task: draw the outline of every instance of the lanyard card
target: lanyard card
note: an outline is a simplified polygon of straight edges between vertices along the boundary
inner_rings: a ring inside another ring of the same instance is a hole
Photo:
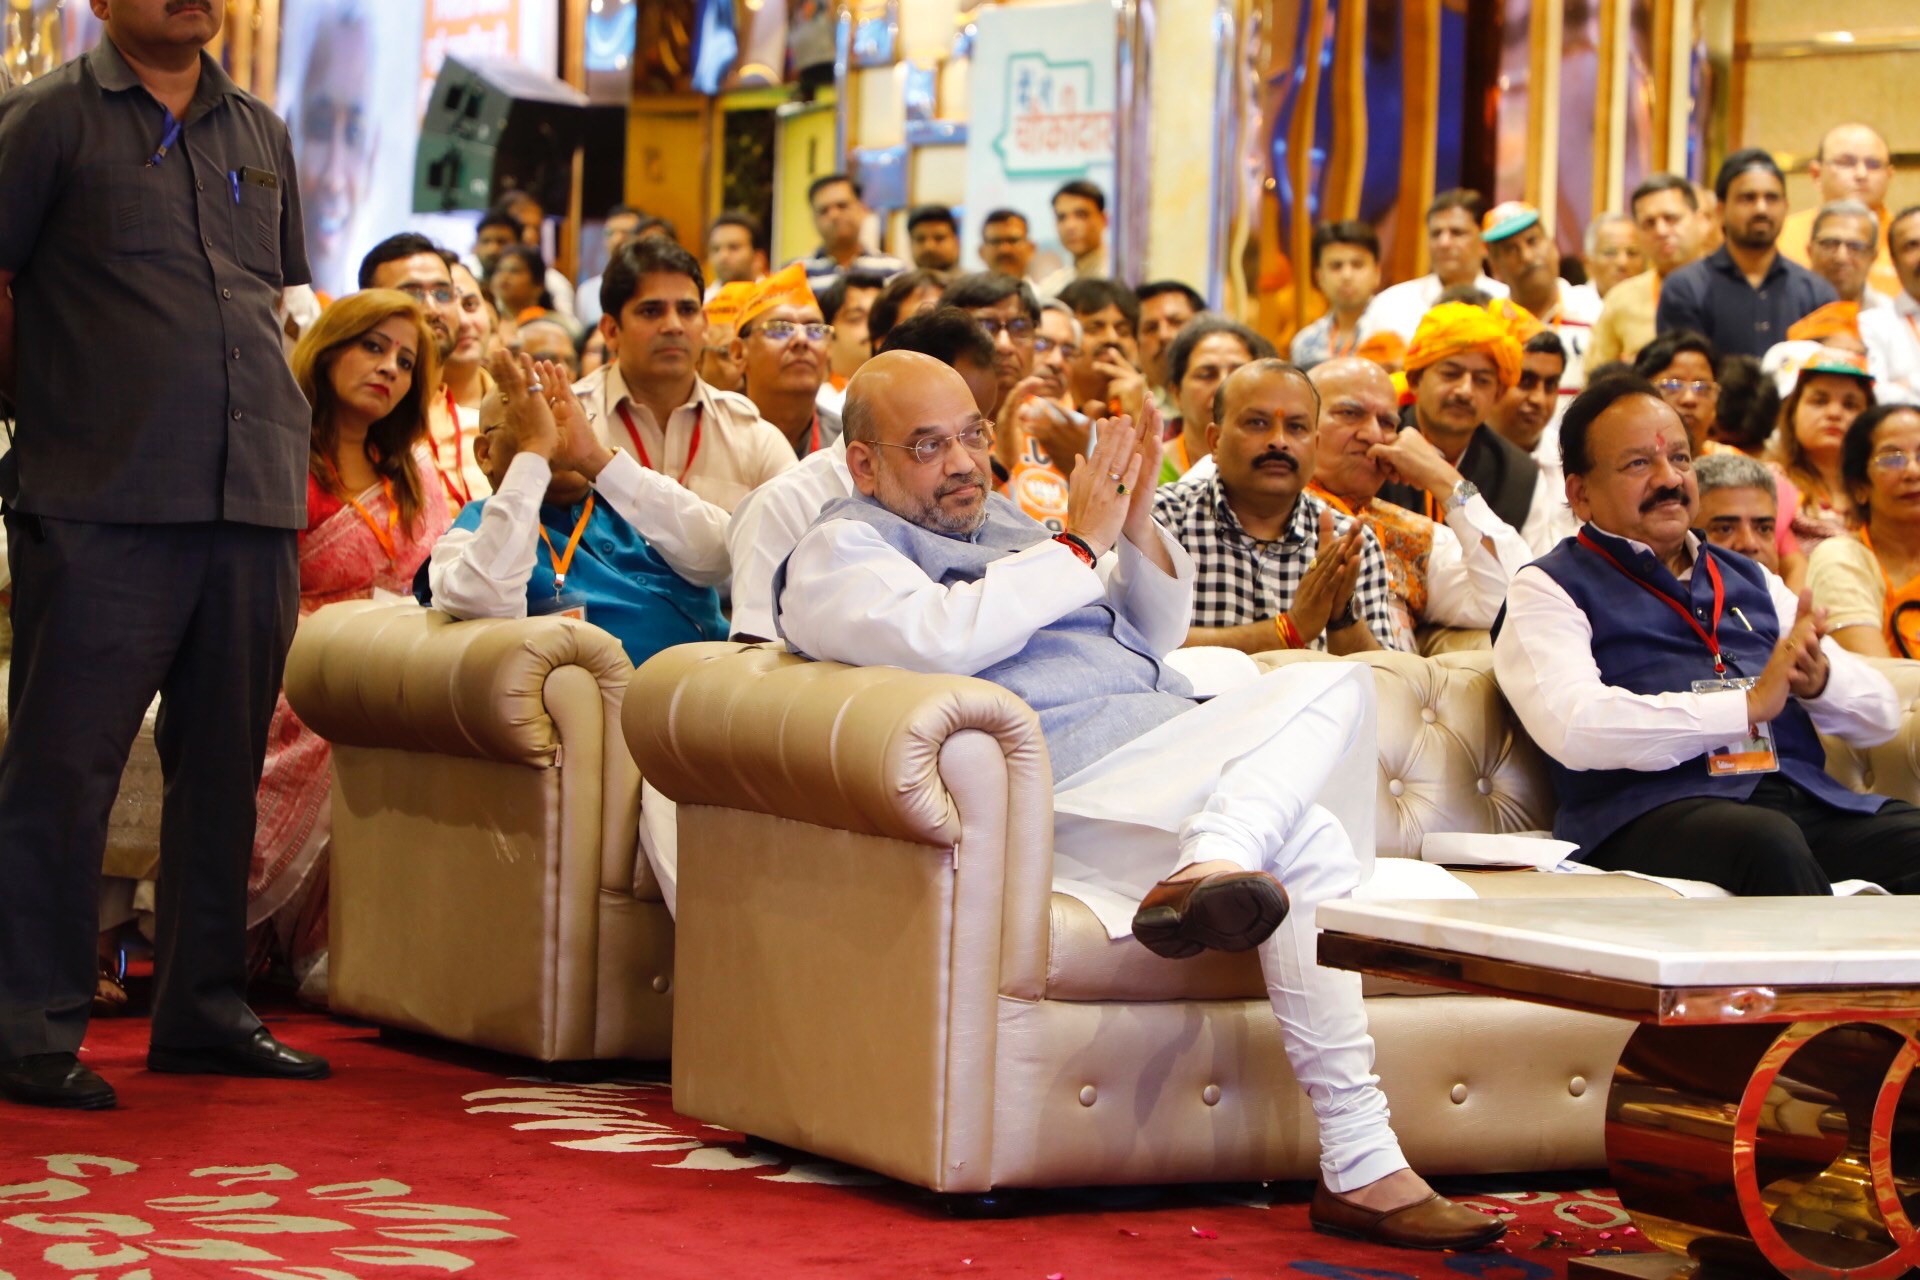
[[[581,592],[561,591],[550,597],[536,597],[529,600],[529,617],[555,616],[571,618],[583,622],[588,621],[587,597]]]
[[[1707,767],[1710,775],[1719,777],[1779,771],[1771,724],[1749,725],[1749,735],[1726,746],[1710,750],[1707,755]],[[1749,677],[1695,680],[1692,684],[1692,691],[1697,694],[1736,690],[1744,691],[1753,685],[1754,679]]]

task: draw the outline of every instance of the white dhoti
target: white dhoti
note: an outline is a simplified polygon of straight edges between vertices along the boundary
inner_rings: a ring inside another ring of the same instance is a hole
[[[1386,1096],[1379,1090],[1358,975],[1317,965],[1314,919],[1319,902],[1351,896],[1371,869],[1377,760],[1371,668],[1357,663],[1309,663],[1280,668],[1184,713],[1060,783],[1055,793],[1055,888],[1088,903],[1115,938],[1127,936],[1137,903],[1156,882],[1184,866],[1217,859],[1273,874],[1286,889],[1292,906],[1282,926],[1259,949],[1262,970],[1294,1073],[1309,1096],[1320,1126],[1322,1176],[1334,1192],[1352,1191],[1407,1166],[1390,1126]]]

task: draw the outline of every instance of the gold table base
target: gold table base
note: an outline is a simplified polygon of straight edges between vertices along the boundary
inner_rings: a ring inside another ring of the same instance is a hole
[[[1626,1211],[1661,1253],[1571,1260],[1569,1280],[1664,1280],[1682,1274],[1787,1276],[1795,1280],[1895,1280],[1920,1263],[1920,1077],[1920,1026],[1911,989],[1754,988],[1680,992],[1560,974],[1544,969],[1349,934],[1322,933],[1319,959],[1324,964],[1447,987],[1611,1014],[1639,1021],[1614,1073],[1608,1099],[1606,1145],[1610,1175]]]

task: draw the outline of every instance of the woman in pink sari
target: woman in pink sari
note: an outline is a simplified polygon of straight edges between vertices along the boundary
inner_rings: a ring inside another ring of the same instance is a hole
[[[373,289],[334,302],[301,338],[291,358],[293,372],[313,408],[308,484],[308,525],[299,540],[301,615],[335,601],[409,595],[413,576],[451,520],[441,483],[423,446],[428,434],[426,395],[438,382],[433,335],[418,304],[402,292]],[[258,799],[258,823],[249,880],[249,920],[257,952],[286,959],[304,996],[321,1000],[325,993],[327,846],[330,829],[330,747],[294,715],[282,693],[273,718]]]

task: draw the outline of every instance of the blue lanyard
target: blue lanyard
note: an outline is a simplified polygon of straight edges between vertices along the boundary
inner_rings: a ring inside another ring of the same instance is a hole
[[[162,108],[165,114],[166,126],[157,149],[147,163],[149,168],[160,165],[174,146],[178,143],[183,127],[182,122],[174,117],[170,109]]]

